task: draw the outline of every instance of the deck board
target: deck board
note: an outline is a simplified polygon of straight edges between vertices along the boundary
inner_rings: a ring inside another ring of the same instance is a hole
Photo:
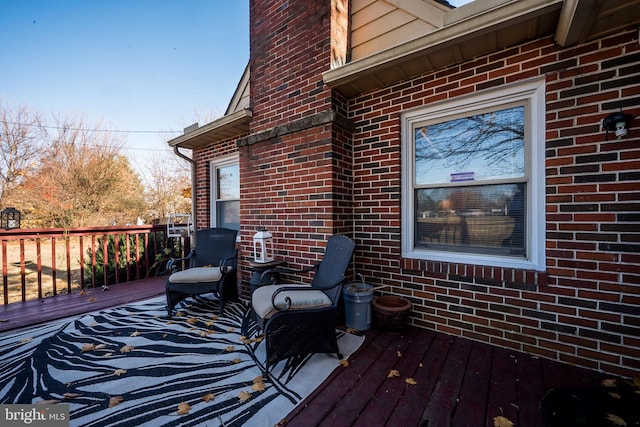
[[[485,425],[492,425],[494,417],[503,416],[511,420],[518,420],[518,384],[516,356],[512,351],[493,351],[493,358],[491,364],[491,378],[489,382],[489,388],[487,402]]]
[[[454,341],[454,337],[429,331],[420,331],[418,340],[425,336],[424,341],[429,343],[423,354],[421,360],[422,366],[414,376],[418,386],[411,389],[411,395],[407,396],[401,400],[389,419],[389,425],[408,426],[416,424],[416,414],[422,414],[428,401],[431,396],[440,376],[451,347]]]
[[[458,402],[455,409],[452,425],[469,426],[481,426],[485,421],[485,417],[487,409],[487,398],[491,382],[492,370],[490,368],[492,364],[493,352],[492,348],[487,344],[474,342],[469,357],[465,375],[458,396]]]

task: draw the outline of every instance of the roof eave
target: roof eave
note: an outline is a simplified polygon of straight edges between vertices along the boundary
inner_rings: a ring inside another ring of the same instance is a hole
[[[246,108],[224,116],[198,128],[173,139],[168,141],[168,146],[190,149],[198,149],[213,143],[245,135],[249,133],[249,125],[252,117],[252,113],[250,109]]]
[[[449,25],[419,38],[344,65],[323,73],[324,83],[346,96],[353,96],[396,83],[428,71],[445,67],[477,57],[509,46],[478,42],[482,37],[491,37],[495,32],[510,33],[509,45],[514,45],[528,39],[553,35],[558,21],[563,4],[563,0],[528,0],[503,3],[497,1],[498,6],[481,12],[474,10],[468,16],[458,15]],[[521,37],[516,36],[521,33]]]

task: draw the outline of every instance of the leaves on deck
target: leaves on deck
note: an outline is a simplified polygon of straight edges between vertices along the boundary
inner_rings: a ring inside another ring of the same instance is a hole
[[[109,399],[109,403],[108,405],[110,408],[118,405],[125,400],[124,399],[122,396],[114,396]]]
[[[238,396],[239,401],[241,402],[245,402],[251,399],[251,393],[250,393],[246,391],[242,391]]]
[[[127,373],[127,370],[123,369],[116,369],[113,374],[113,375],[117,376],[121,376]]]
[[[417,385],[417,381],[412,378],[406,378],[405,381],[406,384],[411,385]]]
[[[514,423],[510,420],[507,418],[503,416],[496,416],[498,417],[494,417],[494,427],[513,427]]]
[[[400,376],[400,374],[398,370],[393,369],[392,371],[391,369],[387,376],[387,378],[395,378]]]
[[[188,414],[191,408],[191,406],[186,402],[181,402],[178,406],[177,411],[178,415],[184,415]]]
[[[252,389],[255,391],[264,391],[266,387],[264,383],[264,378],[261,376],[259,376],[255,378],[254,377]]]
[[[81,351],[82,353],[92,351],[103,349],[107,346],[103,344],[88,343],[84,343],[83,342]]]
[[[215,395],[212,393],[210,393],[203,396],[202,400],[205,402],[209,402],[214,400],[215,399]]]
[[[618,416],[614,414],[607,414],[607,415],[606,419],[616,426],[627,426],[627,424],[625,420]]]

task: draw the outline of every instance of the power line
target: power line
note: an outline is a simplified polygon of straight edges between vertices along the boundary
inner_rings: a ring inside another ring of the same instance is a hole
[[[184,131],[170,130],[126,130],[104,129],[75,128],[70,127],[66,127],[43,125],[6,121],[2,120],[2,122],[8,124],[16,126],[20,126],[41,127],[47,129],[64,130],[68,130],[86,132],[94,132],[117,133],[156,134],[164,134],[181,133]]]

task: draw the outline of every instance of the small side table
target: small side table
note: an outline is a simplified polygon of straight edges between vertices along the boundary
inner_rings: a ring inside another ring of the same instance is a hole
[[[287,264],[284,260],[274,260],[266,263],[260,263],[253,261],[249,261],[249,268],[251,269],[250,286],[250,292],[249,309],[243,320],[241,330],[243,335],[247,335],[251,323],[256,321],[255,313],[251,305],[252,295],[257,288],[261,286],[277,284],[279,278],[277,273],[271,273],[264,276],[265,271]]]
[[[250,294],[252,295],[256,288],[265,285],[277,284],[278,280],[278,276],[277,273],[267,274],[264,278],[263,276],[264,272],[268,270],[273,269],[286,263],[285,261],[276,259],[265,263],[260,263],[253,261],[249,261],[249,267],[252,271],[250,279]]]

